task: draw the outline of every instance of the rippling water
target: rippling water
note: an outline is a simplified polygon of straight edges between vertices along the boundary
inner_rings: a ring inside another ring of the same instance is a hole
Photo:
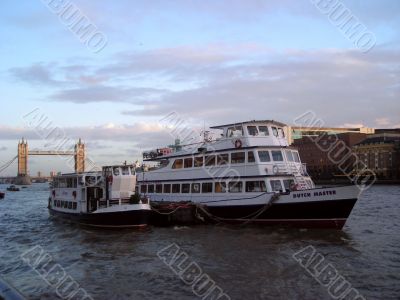
[[[364,193],[354,209],[343,231],[294,229],[242,228],[219,226],[205,226],[170,228],[151,228],[145,231],[110,231],[90,229],[52,219],[47,214],[48,184],[35,184],[18,192],[7,192],[5,200],[0,200],[0,275],[29,299],[53,299],[57,297],[54,289],[46,284],[20,257],[23,252],[38,244],[58,263],[95,299],[200,299],[193,294],[190,286],[185,285],[157,256],[156,252],[174,242],[189,254],[190,260],[195,262],[233,299],[331,299],[326,289],[307,273],[292,257],[293,253],[309,245],[314,246],[366,299],[400,299],[400,186],[374,186]],[[6,186],[0,184],[0,190],[4,190]]]

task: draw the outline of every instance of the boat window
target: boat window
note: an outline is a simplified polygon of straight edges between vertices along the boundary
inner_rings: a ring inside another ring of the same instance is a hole
[[[279,150],[273,150],[271,151],[272,155],[273,161],[283,161],[283,156],[281,151]]]
[[[246,184],[246,192],[266,192],[266,186],[264,181],[247,181]]]
[[[154,193],[154,186],[155,185],[152,184],[148,185],[148,193]]]
[[[129,171],[129,167],[127,166],[125,166],[121,168],[122,170],[122,175],[130,175]]]
[[[248,151],[248,160],[247,158],[248,163],[252,163],[255,162],[254,152],[252,151]]]
[[[284,186],[286,191],[293,191],[294,189],[294,187],[295,183],[293,179],[285,179],[284,181],[283,179]]]
[[[216,161],[216,159],[215,155],[209,155],[211,156],[206,156],[205,159],[205,165],[208,166],[214,166]]]
[[[297,151],[293,151],[293,155],[295,162],[300,162],[300,158],[298,152]]]
[[[183,167],[183,160],[181,159],[176,159],[173,164],[172,169],[179,169]]]
[[[180,184],[172,184],[172,193],[180,193]]]
[[[269,151],[258,151],[258,155],[260,160],[260,162],[270,162],[271,160]]]
[[[163,188],[164,188],[163,192],[166,193],[171,193],[171,184],[164,184]]]
[[[236,126],[234,127],[229,127],[227,131],[227,137],[239,137],[243,135],[242,126]]]
[[[213,184],[210,182],[206,182],[208,183],[202,183],[202,193],[212,193],[212,188]]]
[[[267,126],[260,126],[258,127],[259,131],[259,135],[262,136],[269,136],[269,131]]]
[[[200,183],[193,183],[192,185],[191,192],[194,193],[200,193]]]
[[[194,167],[202,167],[203,165],[203,158],[202,156],[200,157],[195,157],[194,160]]]
[[[284,138],[285,136],[283,128],[278,128],[279,134],[280,136]]]
[[[68,202],[66,201],[64,201],[64,208],[68,208]]]
[[[293,162],[294,160],[292,153],[290,150],[287,150],[285,151],[286,155],[288,161]]]
[[[77,203],[75,202],[73,202],[73,209],[76,210],[77,208]]]
[[[169,160],[167,159],[162,159],[161,161],[160,159],[159,165],[160,167],[164,167],[168,165],[169,164]]]
[[[184,168],[192,168],[193,166],[193,158],[185,158],[184,161]]]
[[[114,166],[113,171],[114,176],[119,176],[120,175],[120,171],[119,167],[115,167]]]
[[[228,164],[229,160],[229,154],[219,154],[217,157],[217,164],[220,165],[224,165]]]
[[[251,136],[257,136],[258,134],[257,126],[247,126],[248,135]]]
[[[67,188],[76,188],[77,186],[77,179],[75,178],[67,178],[66,181]]]
[[[226,183],[224,182],[215,182],[215,193],[225,193],[226,191]]]
[[[131,175],[135,175],[136,174],[135,170],[135,166],[130,166],[130,171]]]
[[[68,202],[68,209],[72,209],[72,202]]]
[[[141,185],[140,192],[143,193],[147,193],[147,185]]]
[[[240,163],[244,163],[245,161],[245,152],[235,152],[231,153],[231,163],[233,164]]]
[[[273,135],[277,137],[278,137],[278,131],[276,127],[271,127],[272,129]]]
[[[162,184],[156,184],[156,193],[162,193]]]
[[[53,186],[54,188],[58,188],[59,182],[57,178],[54,178],[53,181]]]
[[[280,191],[278,192],[283,191],[282,185],[280,180],[271,180],[270,183],[272,191]]]
[[[96,178],[96,176],[86,176],[85,179],[86,183],[85,181],[85,184],[90,186],[91,185],[95,185],[97,181]]]
[[[182,184],[182,193],[190,193],[190,184]]]
[[[59,188],[66,188],[67,184],[66,182],[66,178],[59,178]]]
[[[233,182],[229,182],[229,192],[234,193],[238,193],[242,192],[242,182],[240,181],[231,181]]]

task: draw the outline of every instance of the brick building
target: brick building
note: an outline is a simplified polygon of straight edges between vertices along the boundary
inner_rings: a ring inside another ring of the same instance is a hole
[[[378,179],[391,180],[400,180],[400,133],[398,133],[394,130],[379,130],[381,133],[369,136],[363,141],[354,145],[353,150],[357,155],[360,161],[360,167],[366,166],[374,172]],[[398,128],[397,131],[400,131]]]
[[[314,137],[303,137],[299,139],[295,139],[293,145],[299,149],[302,162],[307,164],[307,170],[311,177],[316,180],[322,179],[323,180],[346,176],[339,166],[347,166],[352,164],[353,162],[346,158],[352,150],[353,146],[359,143],[367,137],[367,135],[363,133],[349,133],[333,134],[325,134]],[[354,155],[349,157],[354,158]]]

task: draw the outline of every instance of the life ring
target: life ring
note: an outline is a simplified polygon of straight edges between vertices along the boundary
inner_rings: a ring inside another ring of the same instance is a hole
[[[235,142],[235,148],[241,148],[242,146],[242,141],[239,139],[238,138]]]
[[[274,165],[272,169],[273,173],[273,174],[277,174],[279,170],[278,166],[276,165]]]

